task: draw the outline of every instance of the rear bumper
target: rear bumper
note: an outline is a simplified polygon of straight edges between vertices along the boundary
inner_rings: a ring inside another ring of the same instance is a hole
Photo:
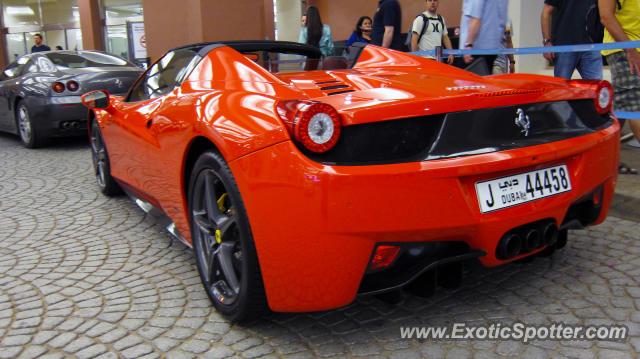
[[[62,96],[58,97],[31,97],[26,100],[26,105],[29,110],[29,114],[34,124],[38,136],[49,138],[50,137],[61,137],[81,135],[86,135],[87,131],[87,121],[88,109],[81,103],[81,96]]]
[[[478,258],[485,266],[494,266],[508,262],[496,258],[496,248],[502,236],[514,228],[538,221],[551,219],[559,226],[563,223],[570,206],[599,187],[603,188],[601,209],[593,224],[600,223],[606,217],[615,186],[619,156],[619,124],[615,124],[597,133],[548,144],[499,152],[449,159],[410,163],[368,166],[329,166],[314,162],[303,156],[291,142],[280,143],[231,162],[230,166],[240,188],[250,221],[270,307],[276,311],[305,311],[330,309],[349,304],[357,294],[375,246],[384,243],[460,242],[476,253],[487,252]],[[475,186],[477,182],[553,166],[564,164],[569,169],[572,191],[484,214],[480,212]]]
[[[25,99],[28,110],[37,132],[38,136],[47,138],[56,137],[79,136],[86,136],[87,132],[87,122],[89,109],[82,104],[81,95],[76,96],[31,97]],[[120,96],[124,94],[114,94],[114,96]]]

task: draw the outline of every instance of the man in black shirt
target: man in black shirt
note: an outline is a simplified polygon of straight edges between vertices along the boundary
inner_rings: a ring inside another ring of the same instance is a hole
[[[371,43],[375,45],[398,50],[402,50],[401,27],[401,9],[397,0],[380,0],[378,9],[374,17],[371,38]]]
[[[590,43],[586,29],[586,15],[589,8],[594,2],[585,0],[545,0],[541,18],[541,23],[544,46],[583,44]],[[602,79],[602,58],[599,51],[587,51],[585,52],[551,53],[545,53],[543,57],[552,62],[555,58],[554,76],[570,79],[576,68],[583,79]],[[553,25],[551,23],[553,10],[557,10],[553,17]]]
[[[43,44],[42,42],[42,38],[41,34],[37,33],[39,34],[35,34],[33,38],[34,38],[35,45],[31,48],[31,53],[41,52],[45,51],[49,51],[52,50],[48,46]]]

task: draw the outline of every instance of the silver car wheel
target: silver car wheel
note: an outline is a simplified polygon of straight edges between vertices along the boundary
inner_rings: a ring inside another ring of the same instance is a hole
[[[26,144],[31,143],[32,133],[32,129],[27,108],[23,105],[20,105],[18,109],[18,121],[19,133],[22,141]]]

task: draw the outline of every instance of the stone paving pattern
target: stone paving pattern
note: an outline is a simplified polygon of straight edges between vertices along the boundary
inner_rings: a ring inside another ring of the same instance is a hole
[[[640,221],[640,180],[638,175],[619,175],[613,205],[610,211],[610,215],[620,218],[628,219],[634,221]],[[633,168],[640,170],[640,148],[634,148],[625,144],[621,144],[621,157],[622,161]]]
[[[628,219],[612,216],[600,226],[570,233],[568,246],[549,258],[539,258],[529,263],[511,264],[495,268],[474,268],[466,275],[463,286],[454,290],[440,289],[435,296],[425,299],[406,294],[396,306],[371,298],[361,298],[349,306],[337,310],[302,314],[273,314],[248,327],[232,325],[214,311],[200,283],[192,251],[171,237],[126,197],[110,199],[101,195],[96,187],[86,140],[70,141],[39,150],[24,150],[14,136],[0,135],[0,358],[226,358],[299,358],[322,357],[411,358],[481,358],[504,357],[539,358],[636,358],[640,349],[640,222],[630,211],[621,211]],[[585,341],[535,341],[526,345],[517,341],[444,341],[402,340],[399,333],[399,326],[432,326],[463,322],[472,325],[521,322],[546,326],[559,321],[578,324],[626,324],[632,336],[625,342]],[[640,175],[621,178],[624,196],[616,196],[616,204],[637,205],[640,195]],[[639,157],[636,149],[622,155]]]

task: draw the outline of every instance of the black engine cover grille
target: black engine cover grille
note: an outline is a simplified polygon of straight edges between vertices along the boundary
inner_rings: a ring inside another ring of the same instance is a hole
[[[538,103],[474,110],[363,124],[344,127],[340,140],[333,149],[321,155],[302,150],[309,158],[322,163],[336,165],[358,165],[412,162],[455,157],[500,151],[536,145],[563,140],[596,132],[612,124],[609,114],[600,115],[596,110],[592,99]],[[530,123],[527,129],[522,122]],[[519,117],[521,124],[516,124]]]

